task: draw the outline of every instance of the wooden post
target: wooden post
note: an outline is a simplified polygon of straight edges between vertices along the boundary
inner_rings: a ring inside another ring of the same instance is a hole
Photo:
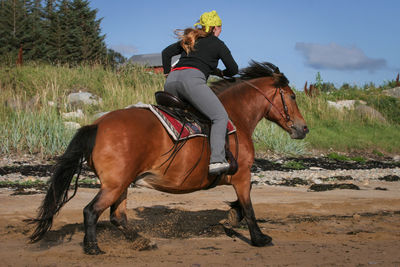
[[[17,67],[18,66],[22,66],[23,62],[23,50],[22,45],[21,43],[18,54],[18,58],[16,62]]]

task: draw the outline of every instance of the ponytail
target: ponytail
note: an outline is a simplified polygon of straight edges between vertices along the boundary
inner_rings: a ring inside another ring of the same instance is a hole
[[[196,40],[199,38],[203,38],[208,36],[212,34],[213,32],[213,28],[215,27],[209,27],[212,29],[207,32],[203,28],[197,29],[199,28],[192,29],[194,28],[187,28],[184,30],[175,30],[175,32],[174,32],[181,41],[180,44],[187,54],[191,53],[190,52],[195,50],[194,48]]]

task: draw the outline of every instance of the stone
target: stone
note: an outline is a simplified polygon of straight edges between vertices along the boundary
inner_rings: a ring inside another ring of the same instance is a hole
[[[64,126],[69,129],[74,130],[78,129],[82,126],[78,123],[74,122],[70,122],[68,121],[69,122],[64,122]]]
[[[84,114],[81,109],[77,109],[77,111],[70,112],[66,113],[62,113],[62,117],[65,119],[80,119],[84,118]]]
[[[331,101],[327,101],[328,105],[335,108],[339,110],[343,110],[346,109],[351,110],[355,108],[356,104],[366,105],[367,104],[365,101],[359,100],[342,100],[335,102]]]
[[[355,110],[361,117],[368,118],[374,120],[376,120],[382,123],[385,123],[386,121],[385,117],[378,111],[371,107],[364,105],[360,105],[356,107]]]
[[[40,97],[37,95],[28,100],[29,101],[23,101],[22,99],[18,98],[10,98],[5,101],[5,106],[10,108],[14,110],[32,110],[40,104]]]
[[[73,93],[69,94],[67,98],[68,104],[72,105],[73,106],[92,105],[97,105],[101,103],[102,103],[102,99],[99,97],[88,92],[79,92],[77,93]]]
[[[100,113],[95,113],[97,114],[93,115],[93,119],[95,119],[95,120],[103,116],[108,113],[110,112],[98,112]]]
[[[400,98],[400,87],[394,87],[396,88],[389,89],[382,91],[382,93],[388,96],[394,97],[396,98]]]

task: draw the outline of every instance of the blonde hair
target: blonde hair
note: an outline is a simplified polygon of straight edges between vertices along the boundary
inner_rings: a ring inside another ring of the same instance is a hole
[[[179,29],[175,30],[175,32],[174,32],[177,36],[177,38],[181,40],[180,44],[187,54],[191,53],[190,52],[195,50],[194,48],[196,40],[199,38],[203,38],[213,34],[214,27],[210,27],[210,31],[206,32],[204,27],[200,28],[187,28],[183,30]]]

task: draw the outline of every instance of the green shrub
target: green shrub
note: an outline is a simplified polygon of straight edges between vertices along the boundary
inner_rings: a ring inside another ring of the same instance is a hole
[[[298,161],[292,160],[293,161],[288,161],[283,164],[282,163],[282,167],[292,169],[299,170],[306,169],[306,167],[304,165],[302,161]]]
[[[307,154],[307,143],[303,140],[295,140],[290,138],[289,134],[273,123],[269,122],[263,119],[257,126],[253,134],[253,138],[254,140],[256,149],[264,151],[269,150],[279,154],[296,156],[303,155]]]
[[[0,126],[0,134],[3,138],[0,139],[0,153],[5,154],[20,152],[22,153],[27,152],[31,154],[39,154],[43,156],[57,155],[63,152],[75,131],[65,128],[65,127],[61,118],[55,110],[42,111],[32,112],[28,111],[10,112],[4,116]]]

